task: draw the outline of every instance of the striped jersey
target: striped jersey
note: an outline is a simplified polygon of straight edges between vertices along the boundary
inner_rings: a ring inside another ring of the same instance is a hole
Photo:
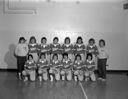
[[[81,68],[85,65],[84,64],[82,60],[79,61],[75,60],[73,65],[74,69],[74,70],[78,70],[83,69]]]
[[[24,67],[26,68],[24,69],[30,70],[34,70],[36,68],[36,64],[35,64],[34,60],[29,61],[31,60],[27,60]]]
[[[85,61],[86,69],[90,71],[94,71],[95,67],[95,63],[92,59],[91,61],[87,60]]]
[[[48,53],[50,49],[50,46],[47,44],[40,44],[38,47],[39,52],[42,53]]]
[[[28,44],[29,52],[30,53],[37,53],[38,49],[38,44],[36,43],[32,44]]]
[[[43,69],[48,68],[48,62],[45,58],[44,60],[40,59],[39,59],[37,63],[38,69]]]
[[[58,42],[58,44],[51,44],[50,46],[52,55],[53,54],[57,53],[55,54],[61,53],[61,46]]]
[[[50,63],[50,67],[60,68],[59,67],[61,66],[61,62],[58,60],[52,60]]]
[[[72,53],[73,49],[73,45],[71,44],[64,44],[62,45],[63,53],[73,54]]]
[[[85,45],[83,44],[75,44],[74,46],[74,50],[75,54],[82,54],[83,53],[84,55],[85,51]]]
[[[65,69],[71,68],[72,63],[71,59],[66,59],[68,60],[63,59],[62,62],[64,70]]]
[[[97,55],[98,53],[98,49],[96,45],[91,46],[91,45],[88,44],[87,47],[87,53],[91,53],[93,55]]]

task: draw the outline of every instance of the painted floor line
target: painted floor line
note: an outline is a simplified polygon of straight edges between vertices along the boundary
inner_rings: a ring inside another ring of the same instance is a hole
[[[81,88],[83,92],[85,99],[88,99],[87,95],[85,91],[81,82],[79,82]]]

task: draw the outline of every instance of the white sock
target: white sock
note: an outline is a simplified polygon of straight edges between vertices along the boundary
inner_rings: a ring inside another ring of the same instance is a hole
[[[52,83],[53,79],[53,76],[51,74],[50,76],[50,80]]]
[[[75,80],[76,81],[77,81],[77,77],[76,74],[74,78]]]
[[[42,81],[42,77],[40,75],[39,77],[39,81]]]
[[[18,73],[18,76],[20,80],[21,78],[21,73]]]
[[[63,74],[62,79],[63,80],[65,80],[65,76]]]

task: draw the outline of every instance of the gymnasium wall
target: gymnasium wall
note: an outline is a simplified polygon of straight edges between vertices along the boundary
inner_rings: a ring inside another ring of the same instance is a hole
[[[0,68],[3,69],[15,69],[16,67],[16,59],[14,56],[14,50],[16,44],[17,44],[19,36],[23,36],[28,40],[30,36],[34,36],[38,39],[37,40],[39,44],[40,42],[41,37],[46,36],[48,39],[48,43],[52,42],[53,37],[58,36],[60,40],[60,43],[63,43],[65,37],[67,36],[71,37],[71,41],[73,44],[76,40],[77,36],[82,36],[84,40],[84,43],[87,44],[87,42],[91,37],[95,38],[97,44],[100,38],[101,39],[102,38],[106,40],[107,46],[109,50],[110,57],[108,61],[108,65],[110,66],[106,67],[110,70],[128,70],[128,52],[127,54],[128,46],[128,28],[127,30],[128,24],[128,15],[128,11],[124,11],[123,8],[123,2],[96,2],[74,3],[69,3],[43,2],[37,3],[39,2],[21,2],[17,0],[14,2],[10,1],[8,4],[7,0],[4,0],[4,2],[1,0],[0,5]]]

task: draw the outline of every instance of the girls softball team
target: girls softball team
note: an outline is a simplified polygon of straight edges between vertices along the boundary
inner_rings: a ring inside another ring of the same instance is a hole
[[[17,61],[18,75],[19,79],[21,79],[25,81],[29,80],[34,82],[37,78],[39,81],[43,81],[50,80],[51,82],[55,80],[57,81],[61,80],[65,80],[70,81],[70,80],[79,81],[86,81],[90,80],[92,81],[96,81],[96,77],[94,72],[97,65],[98,73],[98,79],[102,81],[106,81],[106,63],[108,58],[108,54],[105,42],[103,39],[99,40],[99,44],[98,48],[95,44],[95,40],[93,38],[89,39],[88,44],[87,46],[84,45],[82,37],[78,37],[75,44],[71,44],[71,41],[69,37],[65,37],[64,44],[59,44],[59,39],[58,37],[54,37],[53,42],[52,44],[47,44],[47,38],[42,36],[41,40],[41,44],[37,44],[36,39],[33,35],[31,38],[30,36],[29,44],[26,43],[26,41],[24,37],[20,37],[18,45],[16,46],[15,53],[17,57]]]

